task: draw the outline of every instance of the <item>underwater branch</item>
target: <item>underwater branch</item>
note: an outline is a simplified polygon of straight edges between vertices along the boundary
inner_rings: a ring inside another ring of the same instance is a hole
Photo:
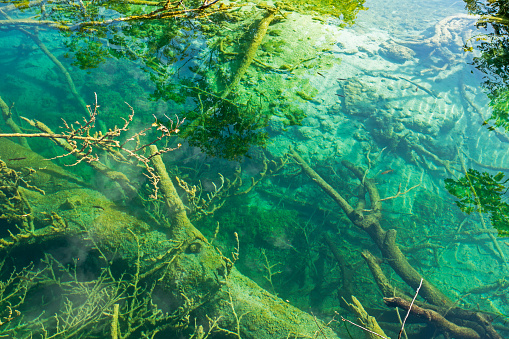
[[[365,170],[347,161],[342,161],[342,165],[349,169],[358,179],[361,183],[361,192],[358,197],[358,202],[355,209],[291,148],[291,155],[304,172],[338,203],[353,224],[367,233],[373,240],[388,263],[399,276],[411,287],[416,288],[422,282],[421,295],[432,305],[428,305],[429,309],[419,308],[423,311],[422,315],[443,332],[452,334],[459,337],[473,339],[481,338],[478,326],[482,328],[481,332],[486,333],[486,338],[495,339],[501,338],[491,324],[482,313],[468,311],[457,307],[448,297],[429,282],[423,279],[414,267],[409,263],[396,242],[396,229],[384,230],[381,225],[382,215],[381,211],[382,207],[379,192],[373,180],[365,178]],[[372,273],[377,272],[383,277],[380,281],[374,273],[375,280],[386,297],[394,296],[394,290],[388,288],[388,282],[375,260],[371,260],[363,254],[364,258],[368,261]],[[411,309],[406,299],[396,297],[385,303],[391,306],[400,306],[405,309]],[[460,325],[447,320],[432,308],[444,310],[449,314],[454,313]],[[366,199],[364,194],[368,193],[371,206],[370,210],[365,211]],[[465,320],[472,321],[476,324],[468,324]],[[418,312],[414,305],[412,312]],[[365,216],[364,212],[372,212]]]
[[[95,95],[95,104],[86,106],[90,118],[83,117],[83,122],[76,121],[73,125],[62,119],[64,126],[64,133],[55,133],[46,125],[39,121],[21,117],[27,123],[41,131],[40,133],[0,133],[0,138],[16,137],[21,138],[43,138],[50,139],[67,152],[46,160],[53,160],[73,155],[78,160],[67,166],[74,166],[82,162],[87,164],[110,179],[118,183],[128,196],[137,196],[137,191],[125,174],[110,168],[101,162],[98,153],[105,154],[117,162],[126,163],[140,167],[146,170],[146,176],[154,187],[153,198],[157,199],[157,185],[158,179],[149,163],[154,154],[150,156],[145,155],[145,151],[151,146],[163,140],[177,135],[183,121],[177,118],[176,122],[168,118],[168,122],[163,123],[157,119],[149,126],[137,131],[131,131],[130,126],[133,121],[135,113],[133,108],[126,103],[131,111],[127,118],[123,118],[123,125],[112,128],[105,132],[97,131],[95,123],[99,112],[99,106],[97,102],[97,95]],[[179,143],[176,148],[164,147],[157,151],[157,155],[172,151],[180,147]]]

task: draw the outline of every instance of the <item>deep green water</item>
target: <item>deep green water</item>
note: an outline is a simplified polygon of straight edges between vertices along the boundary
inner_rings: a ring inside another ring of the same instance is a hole
[[[195,200],[174,180],[192,222],[224,254],[237,251],[236,234],[240,256],[234,267],[280,299],[328,322],[335,314],[356,321],[343,299],[355,295],[393,339],[400,328],[395,311],[386,306],[361,253],[365,249],[382,258],[380,251],[367,233],[355,226],[336,203],[287,155],[292,148],[355,208],[360,194],[359,180],[341,163],[344,159],[366,170],[364,178],[376,185],[382,199],[380,225],[397,231],[397,243],[411,266],[461,308],[488,313],[501,337],[509,337],[507,287],[509,243],[493,228],[488,214],[462,212],[445,188],[444,180],[461,178],[469,168],[494,174],[508,169],[507,134],[503,129],[490,130],[482,123],[492,115],[488,95],[491,89],[483,85],[487,75],[475,67],[474,60],[482,55],[478,48],[464,49],[481,32],[475,25],[479,17],[467,14],[464,1],[372,1],[367,1],[347,24],[336,17],[281,9],[287,17],[275,17],[240,83],[223,99],[253,39],[266,10],[250,5],[233,10],[231,16],[117,24],[82,34],[36,25],[0,25],[0,95],[24,133],[39,132],[20,118],[38,119],[56,132],[63,131],[63,120],[70,124],[91,117],[78,98],[94,109],[95,92],[100,106],[94,130],[103,132],[122,126],[133,108],[134,118],[120,140],[154,124],[174,126],[185,119],[178,132],[158,142],[158,148],[176,148],[162,156],[170,176],[197,186],[200,199]],[[129,157],[120,163],[103,150],[93,149],[101,162],[126,175],[138,196],[130,194],[85,164],[72,165],[76,160],[47,138],[29,138],[31,150],[72,173],[75,186],[45,182],[46,197],[24,192],[27,203],[10,205],[3,199],[0,235],[9,241],[9,233],[26,234],[27,217],[15,219],[11,215],[32,214],[35,229],[58,225],[82,230],[80,234],[65,234],[1,250],[3,282],[13,279],[1,293],[20,293],[22,281],[39,281],[27,288],[26,303],[0,297],[0,311],[10,305],[23,314],[0,326],[0,337],[42,338],[110,338],[110,316],[98,316],[89,327],[61,333],[51,316],[62,314],[91,319],[65,309],[65,297],[78,308],[92,298],[78,283],[126,273],[126,282],[134,277],[137,257],[148,271],[149,261],[167,251],[164,226],[172,217],[161,200],[150,199],[152,188],[143,165]],[[100,213],[109,209],[97,195],[78,191],[82,186],[105,195],[115,210],[138,216],[145,226],[130,224],[114,237],[93,229],[102,222],[115,223]],[[0,148],[0,159],[33,184],[25,169],[45,172],[48,161],[9,151],[7,146]],[[40,19],[38,6],[21,11],[8,7],[18,2],[2,1],[0,20]],[[412,316],[407,326],[408,338],[446,338],[443,334]],[[416,286],[409,287],[391,268],[387,258],[380,264],[392,285],[414,295]],[[78,93],[74,96],[62,71],[27,34],[36,34],[72,79]],[[195,323],[192,319],[186,329],[153,334],[154,338],[191,337]],[[152,301],[164,312],[174,312],[173,304],[159,295]],[[96,18],[113,17],[121,7],[99,11]],[[36,275],[50,265],[62,277]],[[342,338],[349,338],[342,322],[331,325]],[[153,130],[141,136],[142,145],[158,137]],[[132,338],[151,333],[145,326],[133,331]],[[3,194],[15,185],[3,174]],[[197,311],[190,316],[205,324],[205,317]],[[121,319],[121,330],[126,333],[127,312]],[[373,215],[369,197],[364,216]],[[243,337],[249,337],[249,329],[241,321]],[[215,337],[235,337],[220,331]],[[143,254],[134,250],[142,241]],[[69,284],[63,287],[55,282],[60,279]],[[58,17],[58,12],[49,12],[48,18]],[[364,335],[352,329],[353,338]],[[0,130],[11,132],[3,122]],[[67,220],[59,222],[52,212]],[[196,286],[197,294],[206,287]],[[51,328],[45,335],[42,326]]]

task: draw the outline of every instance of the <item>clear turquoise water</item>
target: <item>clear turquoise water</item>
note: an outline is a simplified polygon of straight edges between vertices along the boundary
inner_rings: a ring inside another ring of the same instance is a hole
[[[184,145],[163,156],[171,178],[176,176],[202,188],[202,198],[211,204],[197,203],[211,214],[198,213],[183,188],[178,189],[197,228],[210,240],[220,225],[215,243],[225,254],[235,250],[235,231],[240,238],[240,257],[235,267],[261,286],[289,303],[327,320],[336,312],[354,320],[341,298],[354,294],[393,336],[398,327],[394,312],[384,306],[382,298],[360,253],[366,249],[381,257],[377,247],[365,233],[353,225],[337,205],[285,155],[292,147],[353,206],[357,203],[359,181],[340,163],[345,159],[368,170],[365,178],[373,179],[383,200],[381,226],[397,230],[397,242],[411,265],[459,306],[472,310],[480,310],[495,318],[502,337],[506,337],[508,244],[503,238],[497,238],[487,215],[462,213],[444,187],[444,179],[461,177],[466,168],[490,171],[479,164],[508,169],[507,138],[481,125],[491,115],[486,89],[481,89],[484,75],[471,64],[480,51],[465,52],[463,47],[477,32],[475,16],[467,16],[464,1],[367,1],[351,25],[341,25],[338,19],[287,11],[287,17],[273,21],[242,81],[225,100],[218,100],[231,81],[252,39],[263,10],[249,5],[236,12],[237,18],[210,17],[212,21],[172,21],[165,26],[157,23],[111,25],[104,34],[68,35],[44,27],[37,35],[68,72],[85,104],[93,105],[96,92],[100,109],[96,127],[104,132],[123,123],[133,107],[135,114],[131,132],[150,126],[156,120],[187,120],[181,127],[181,137],[159,142],[158,147]],[[36,132],[19,118],[39,119],[57,132],[63,121],[72,122],[87,115],[55,63],[23,32],[4,24],[0,30],[0,95],[25,133]],[[171,216],[164,213],[161,201],[137,205],[85,164],[64,168],[116,203],[119,209],[148,214],[163,222],[144,221],[155,229]],[[49,249],[43,244],[36,244],[33,257],[17,251],[5,267],[11,269],[39,259],[48,251],[66,266],[80,257],[65,246]],[[142,170],[132,164],[116,163],[112,157],[97,151],[103,162],[128,176],[145,202],[151,190]],[[48,159],[65,153],[47,139],[29,139],[32,150]],[[410,288],[391,269],[386,259],[381,266],[393,285],[412,294],[416,287]],[[434,332],[409,324],[409,338],[431,338]],[[95,264],[80,271],[84,281],[99,274]],[[45,306],[22,306],[28,321]],[[31,18],[31,11],[8,13],[14,19]],[[51,293],[51,287],[35,287],[31,296]],[[53,161],[60,166],[72,164],[76,160],[65,157]],[[47,200],[48,213],[66,210]],[[16,168],[16,159],[0,154],[1,159]],[[95,213],[75,207],[87,221]],[[155,34],[160,34],[158,49],[150,50]],[[238,174],[244,184],[227,188]],[[35,225],[42,228],[44,215],[38,212]],[[282,161],[288,163],[276,173],[269,172]],[[156,253],[159,245],[146,245],[146,251]],[[333,256],[333,246],[339,250],[343,263]],[[86,255],[94,246],[78,244]],[[63,312],[63,305],[53,305],[52,313]],[[342,337],[348,337],[342,327],[336,327]],[[207,115],[204,124],[191,125]],[[267,160],[269,171],[264,172],[263,160]],[[41,332],[36,322],[27,324]],[[37,171],[45,166],[31,163]],[[256,184],[247,194],[252,178]],[[79,47],[70,52],[73,40]],[[221,175],[228,179],[221,188]],[[121,234],[130,245],[133,239]],[[67,337],[87,337],[80,334],[71,334]],[[93,55],[94,48],[103,50]]]

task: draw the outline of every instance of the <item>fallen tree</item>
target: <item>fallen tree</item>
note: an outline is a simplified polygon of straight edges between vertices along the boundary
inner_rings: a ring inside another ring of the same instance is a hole
[[[411,309],[411,313],[419,316],[442,333],[455,337],[470,338],[486,338],[501,339],[500,335],[495,331],[488,316],[480,312],[465,310],[458,307],[442,292],[423,277],[408,261],[396,242],[396,230],[392,229],[386,230],[381,227],[382,213],[382,200],[373,179],[367,178],[365,170],[347,161],[342,161],[342,165],[352,172],[360,182],[359,193],[357,197],[357,205],[353,208],[344,197],[331,186],[305,162],[295,150],[291,150],[291,155],[309,177],[328,195],[335,201],[355,226],[366,232],[377,246],[384,259],[399,276],[414,290],[418,288],[422,278],[422,284],[419,295],[425,299],[428,303],[421,303],[416,307]],[[410,305],[411,297],[397,290],[391,286],[379,266],[380,259],[365,251],[363,255],[385,299],[386,304],[393,307],[399,307],[408,310]]]
[[[163,335],[194,328],[196,338],[204,338],[209,333],[221,332],[244,338],[275,338],[314,337],[319,330],[329,338],[336,338],[335,334],[322,322],[267,292],[235,269],[234,264],[241,252],[237,251],[231,255],[222,255],[192,224],[155,147],[151,146],[151,162],[160,184],[160,191],[172,219],[162,227],[151,225],[134,206],[127,209],[114,203],[82,182],[77,177],[17,144],[2,137],[0,141],[0,154],[3,159],[13,159],[2,176],[21,176],[23,168],[32,167],[29,181],[34,190],[16,184],[15,188],[25,202],[22,219],[31,218],[35,228],[19,227],[19,223],[10,224],[9,235],[0,240],[3,259],[14,258],[18,266],[23,261],[38,262],[39,271],[27,269],[27,274],[36,275],[30,288],[30,296],[25,301],[37,306],[33,298],[51,287],[62,292],[55,314],[33,315],[36,311],[27,304],[20,304],[16,310],[24,315],[10,321],[8,327],[0,327],[0,333],[9,334],[16,333],[16,337],[22,338],[39,332],[48,337],[70,337],[84,332],[103,333],[112,325],[111,338],[136,338],[142,334]],[[1,210],[4,215],[16,213],[6,208],[4,203]],[[20,278],[14,285],[27,281]]]

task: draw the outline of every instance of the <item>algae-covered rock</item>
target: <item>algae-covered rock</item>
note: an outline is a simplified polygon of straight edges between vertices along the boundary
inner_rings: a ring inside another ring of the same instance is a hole
[[[300,140],[312,140],[316,138],[322,138],[322,133],[319,129],[311,127],[305,126],[301,127],[296,128],[296,133]]]
[[[380,45],[379,54],[383,57],[390,60],[390,61],[394,61],[399,63],[403,63],[413,59],[415,55],[414,51],[407,47],[403,46],[391,41],[386,41]]]
[[[337,335],[320,321],[293,306],[289,302],[276,297],[260,287],[251,280],[236,271],[233,271],[226,285],[213,303],[214,307],[210,309],[205,308],[209,316],[216,318],[222,315],[231,313],[233,308],[238,318],[233,317],[223,318],[220,325],[230,328],[239,328],[240,338],[272,339],[277,338],[314,338],[319,331],[323,330],[322,335],[327,338],[337,338]]]
[[[26,179],[29,183],[47,192],[52,192],[64,186],[75,188],[81,186],[88,186],[78,176],[64,170],[49,160],[41,156],[36,153],[32,152],[18,144],[4,138],[0,139],[0,159],[6,162],[8,167],[26,174],[30,168],[36,172],[33,175],[27,176]]]
[[[344,89],[344,95],[345,109],[348,114],[369,117],[373,115],[377,110],[377,103],[379,99],[379,96],[377,92],[377,87],[364,81],[355,78],[346,81]]]

